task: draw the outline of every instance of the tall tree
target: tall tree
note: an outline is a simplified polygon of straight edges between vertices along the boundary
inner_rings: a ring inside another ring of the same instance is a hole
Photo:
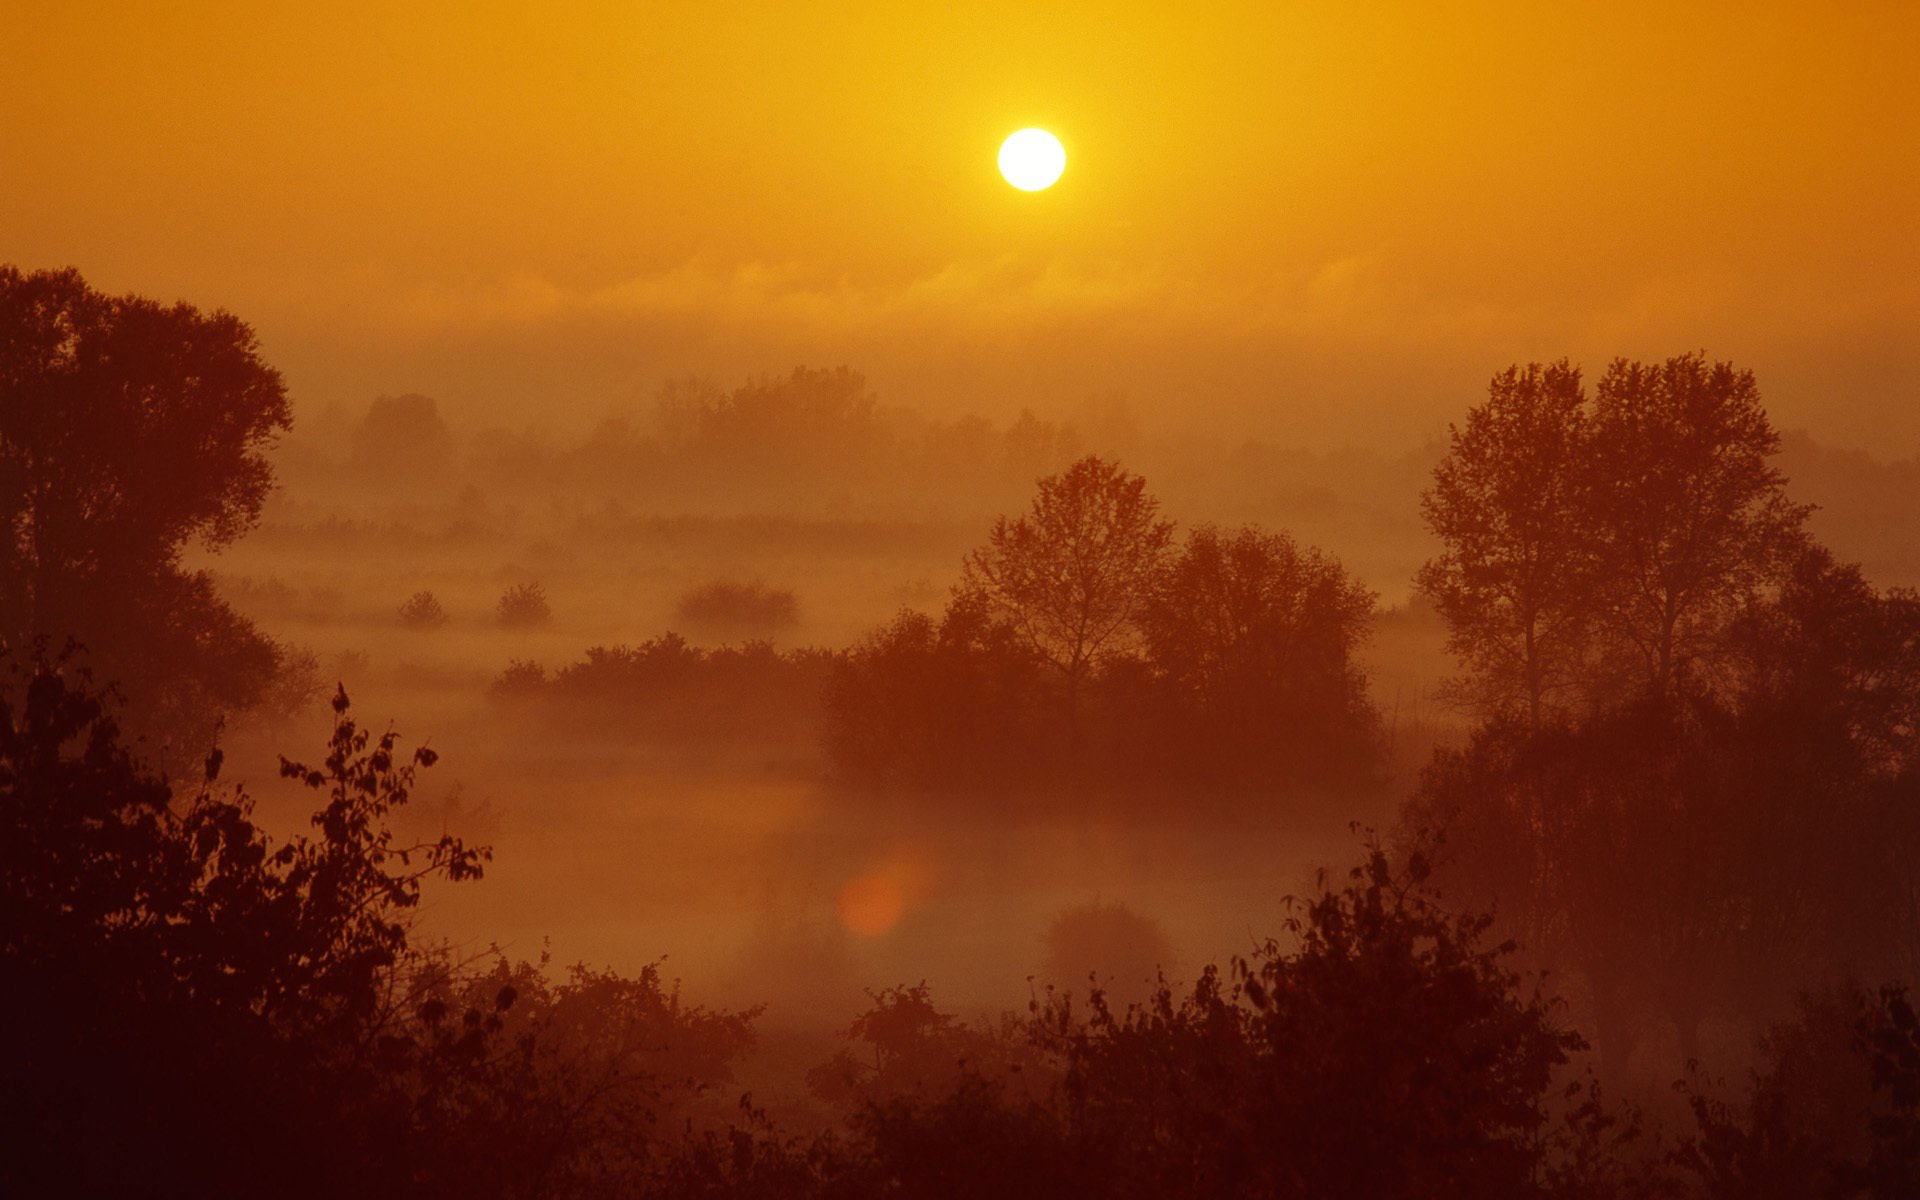
[[[1652,365],[1616,359],[1596,387],[1588,461],[1593,479],[1591,528],[1597,533],[1605,618],[1609,631],[1630,649],[1641,669],[1633,683],[1662,696],[1678,683],[1712,684],[1726,657],[1726,631],[1742,609],[1778,581],[1804,540],[1803,523],[1812,507],[1790,503],[1785,494],[1785,475],[1767,463],[1781,442],[1763,407],[1752,372],[1690,353]]]
[[[1159,503],[1146,492],[1144,479],[1109,461],[1089,455],[1057,475],[1041,479],[1030,513],[1015,520],[996,519],[986,544],[968,555],[959,592],[978,599],[993,616],[1004,621],[1065,679],[1069,719],[1076,732],[1081,689],[1098,658],[1132,642],[1172,543],[1173,523],[1159,517]]]
[[[1586,520],[1589,472],[1584,468],[1589,442],[1586,398],[1579,370],[1565,361],[1511,367],[1491,380],[1487,402],[1470,410],[1465,425],[1450,429],[1451,445],[1422,501],[1426,522],[1443,543],[1443,552],[1420,570],[1419,587],[1434,600],[1449,629],[1449,648],[1469,669],[1454,689],[1485,713],[1519,709],[1536,728],[1551,711],[1564,705],[1581,677],[1588,651],[1595,549]]]
[[[78,638],[101,676],[118,680],[135,703],[134,723],[188,740],[208,736],[211,714],[249,706],[269,680],[278,659],[274,645],[214,595],[209,577],[182,565],[186,546],[220,549],[254,526],[273,481],[265,453],[291,420],[281,376],[261,360],[253,330],[230,314],[96,292],[73,269],[30,273],[0,265],[0,646],[27,651],[36,640]]]

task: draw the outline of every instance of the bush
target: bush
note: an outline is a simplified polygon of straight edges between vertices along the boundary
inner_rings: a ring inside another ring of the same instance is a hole
[[[489,689],[490,693],[497,698],[505,699],[538,694],[547,682],[546,670],[538,661],[514,659],[491,683]]]
[[[547,625],[551,621],[552,611],[543,587],[537,581],[510,587],[500,598],[497,608],[499,623],[508,628],[529,628]]]
[[[676,611],[678,618],[692,628],[723,632],[764,634],[793,627],[798,621],[797,601],[792,590],[770,587],[760,582],[713,581],[692,589],[682,597]]]
[[[829,652],[803,649],[782,652],[763,641],[710,649],[692,645],[672,633],[635,645],[589,647],[582,660],[547,671],[534,662],[514,661],[489,687],[494,699],[538,701],[572,730],[619,731],[622,737],[665,738],[747,738],[763,744],[768,738],[808,741],[816,734],[822,689],[839,656]]]
[[[432,592],[423,590],[415,594],[399,608],[399,619],[404,626],[419,630],[430,630],[440,628],[448,622],[449,616]]]

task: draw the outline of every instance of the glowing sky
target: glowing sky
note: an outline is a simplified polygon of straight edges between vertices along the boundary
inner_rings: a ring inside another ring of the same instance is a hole
[[[1121,389],[1147,414],[1288,432],[1306,442],[1413,442],[1456,414],[1507,361],[1567,353],[1590,361],[1700,349],[1753,366],[1781,423],[1881,451],[1920,452],[1920,5],[1125,3],[964,5],[636,3],[263,5],[178,3],[17,5],[0,40],[0,258],[31,267],[75,263],[99,286],[227,306],[253,322],[305,405],[415,389],[514,424],[551,411],[591,420],[672,375],[853,363],[893,402],[995,413]],[[1028,124],[1059,132],[1073,164],[1059,186],[1034,196],[1006,187],[993,163],[1001,138]]]

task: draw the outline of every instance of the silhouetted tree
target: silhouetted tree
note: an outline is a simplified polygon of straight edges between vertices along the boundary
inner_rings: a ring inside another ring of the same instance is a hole
[[[1059,474],[1041,479],[1030,513],[1014,520],[996,519],[985,545],[967,556],[960,593],[978,597],[992,619],[1004,621],[1065,680],[1069,724],[1076,730],[1083,684],[1101,656],[1122,649],[1135,639],[1157,576],[1171,546],[1173,524],[1158,517],[1158,502],[1146,493],[1145,480],[1108,461],[1088,456]]]
[[[537,581],[512,586],[503,593],[497,605],[497,615],[500,623],[509,628],[528,628],[546,625],[552,620],[552,610],[543,587]]]
[[[1583,1042],[1555,1022],[1552,1004],[1501,961],[1511,947],[1482,945],[1490,918],[1443,913],[1425,890],[1424,859],[1397,875],[1376,849],[1343,887],[1322,889],[1288,921],[1289,946],[1269,940],[1251,960],[1235,962],[1231,982],[1209,967],[1184,999],[1165,987],[1151,1004],[1119,1016],[1096,1003],[1091,1021],[1079,1025],[1059,1006],[1040,1019],[1061,1029],[1070,1063],[1066,1085],[1072,1124],[1090,1153],[1113,1163],[1112,1196],[1521,1196],[1542,1194],[1536,1180],[1552,1117],[1548,1094],[1555,1072]]]
[[[182,552],[192,543],[217,551],[254,526],[273,479],[265,454],[291,420],[281,376],[261,360],[253,330],[229,314],[95,292],[75,270],[28,272],[0,266],[0,590],[0,646],[30,656],[38,639],[79,638],[101,675],[120,681],[134,704],[134,724],[202,753],[219,712],[250,707],[275,671],[274,644],[215,596],[209,575],[183,567]]]
[[[1514,366],[1492,379],[1487,402],[1469,410],[1465,425],[1450,428],[1450,447],[1421,503],[1427,524],[1443,543],[1442,554],[1422,567],[1418,584],[1432,599],[1449,629],[1448,647],[1471,672],[1456,685],[1485,713],[1517,706],[1535,727],[1584,677],[1596,597],[1594,530],[1590,528],[1588,406],[1578,370],[1563,360],[1550,365]]]
[[[1751,372],[1688,354],[1650,365],[1622,360],[1612,362],[1589,403],[1576,370],[1566,363],[1510,369],[1494,379],[1487,404],[1471,411],[1423,500],[1427,523],[1444,542],[1443,554],[1424,567],[1419,580],[1449,624],[1450,648],[1470,670],[1460,687],[1489,714],[1516,705],[1536,728],[1551,711],[1591,710],[1643,689],[1665,697],[1680,683],[1697,688],[1723,684],[1728,629],[1741,612],[1776,587],[1801,543],[1807,508],[1787,501],[1784,476],[1766,461],[1780,448]]]
[[[421,591],[416,593],[400,606],[398,614],[401,624],[413,629],[428,630],[440,628],[448,622],[449,616],[435,595],[430,591]]]
[[[1920,606],[1905,594],[1881,595],[1822,550],[1808,548],[1773,595],[1750,606],[1723,636],[1720,690],[1658,697],[1536,730],[1516,721],[1489,723],[1464,748],[1438,753],[1402,818],[1410,827],[1442,829],[1448,844],[1441,868],[1450,888],[1473,904],[1498,905],[1507,927],[1538,953],[1576,967],[1590,986],[1595,1034],[1613,1077],[1651,1022],[1671,1022],[1684,1058],[1697,1056],[1697,1029],[1709,1015],[1763,1021],[1793,992],[1846,973],[1892,974],[1912,969],[1920,828],[1920,773],[1914,770],[1913,714],[1920,711]]]
[[[1679,680],[1711,684],[1722,662],[1724,632],[1742,609],[1775,583],[1803,540],[1802,526],[1810,508],[1787,500],[1784,475],[1767,463],[1781,443],[1763,407],[1752,372],[1693,353],[1650,365],[1616,359],[1596,386],[1588,451],[1593,476],[1591,522],[1598,539],[1602,610],[1609,631],[1640,659],[1638,683],[1664,695]]]

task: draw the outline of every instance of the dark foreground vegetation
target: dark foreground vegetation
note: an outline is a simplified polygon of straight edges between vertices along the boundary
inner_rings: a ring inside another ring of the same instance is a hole
[[[212,748],[222,714],[302,704],[319,667],[230,610],[182,550],[231,543],[258,520],[286,397],[236,319],[93,293],[76,274],[0,272],[0,650],[0,996],[6,997],[0,1190],[9,1195],[1452,1197],[1911,1197],[1920,1193],[1920,1024],[1908,989],[1920,963],[1920,598],[1881,588],[1817,542],[1772,459],[1780,446],[1750,374],[1700,356],[1610,365],[1593,388],[1566,362],[1505,371],[1453,435],[1424,503],[1440,551],[1419,576],[1461,668],[1449,691],[1473,726],[1434,756],[1391,828],[1298,897],[1272,936],[1126,1003],[1105,989],[1039,989],[1026,1012],[962,1022],[923,984],[886,987],[806,1076],[806,1103],[757,1101],[739,1083],[760,1012],[694,1006],[653,966],[630,976],[437,943],[416,921],[427,888],[479,880],[491,855],[448,832],[415,843],[394,830],[434,752],[359,724],[341,687],[323,757],[280,767],[317,810],[303,833],[275,836]],[[528,738],[652,739],[706,753],[721,739],[821,745],[837,794],[997,815],[991,802],[1135,800],[1204,820],[1240,821],[1307,788],[1349,800],[1384,788],[1382,721],[1357,660],[1376,601],[1333,557],[1260,526],[1175,528],[1138,474],[1088,455],[1041,479],[1026,511],[990,525],[937,613],[909,610],[845,651],[692,645],[672,634],[554,669],[516,660],[493,683],[493,703]],[[800,445],[861,414],[842,373],[684,398],[685,437],[746,452],[770,412]],[[729,584],[687,600],[715,619],[781,626],[791,595]],[[353,451],[371,469],[398,469],[395,439],[433,415],[430,403],[388,402]],[[553,619],[545,587],[522,578],[484,618],[526,637]],[[417,642],[459,623],[424,589],[397,611]],[[1152,923],[1099,904],[1077,918],[1148,942]]]

